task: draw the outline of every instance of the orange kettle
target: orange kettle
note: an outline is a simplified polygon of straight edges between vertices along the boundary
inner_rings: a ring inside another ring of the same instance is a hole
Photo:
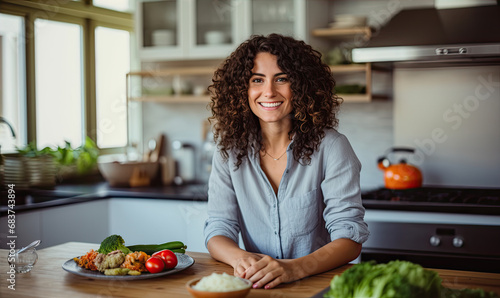
[[[394,153],[407,153],[412,154],[416,151],[412,148],[392,148],[387,151],[385,156],[378,158],[378,168],[384,171],[384,175],[385,187],[389,189],[402,189],[417,188],[422,186],[423,177],[421,171],[416,167],[407,163],[406,159],[401,159],[398,164],[392,164],[388,158],[389,154]]]

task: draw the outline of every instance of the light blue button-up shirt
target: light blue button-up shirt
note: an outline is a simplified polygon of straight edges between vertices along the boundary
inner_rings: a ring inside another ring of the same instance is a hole
[[[328,130],[317,151],[313,154],[309,165],[302,165],[293,158],[293,139],[287,149],[287,164],[276,195],[266,175],[260,165],[260,156],[251,148],[245,161],[235,170],[236,155],[230,153],[228,160],[224,160],[219,151],[214,154],[212,171],[208,185],[208,218],[205,225],[205,244],[212,237],[218,235],[226,236],[237,243],[240,231],[246,251],[266,254],[274,258],[285,259],[297,258],[311,253],[331,241],[341,238],[347,238],[359,243],[365,242],[370,234],[364,219],[365,210],[362,205],[359,178],[361,165],[346,137],[334,130]]]

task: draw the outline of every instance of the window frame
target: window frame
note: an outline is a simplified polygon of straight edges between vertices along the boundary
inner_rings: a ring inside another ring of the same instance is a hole
[[[66,0],[45,1],[39,0],[3,0],[0,4],[0,13],[8,14],[23,17],[25,25],[25,41],[26,109],[27,144],[31,142],[36,143],[36,102],[35,59],[34,24],[36,19],[42,19],[77,24],[82,26],[83,80],[83,92],[84,108],[83,112],[84,128],[84,139],[86,135],[96,142],[97,138],[96,101],[95,30],[98,26],[128,31],[131,35],[131,50],[134,39],[134,22],[133,13],[116,11],[91,5],[93,0],[72,1]],[[123,153],[123,147],[100,148],[101,154]],[[131,67],[133,64],[134,51],[131,51]]]

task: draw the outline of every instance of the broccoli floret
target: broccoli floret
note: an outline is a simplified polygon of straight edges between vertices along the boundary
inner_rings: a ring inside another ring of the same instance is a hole
[[[130,253],[131,252],[124,244],[125,242],[121,236],[117,235],[111,235],[103,240],[101,243],[100,247],[98,250],[99,253],[106,254],[116,250],[120,250],[126,255]]]

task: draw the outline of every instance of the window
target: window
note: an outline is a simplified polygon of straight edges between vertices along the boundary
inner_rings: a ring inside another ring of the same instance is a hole
[[[35,66],[36,74],[35,78],[36,86],[36,132],[38,148],[61,145],[63,148],[66,140],[74,146],[80,146],[84,137],[83,120],[82,59],[82,29],[80,25],[36,19],[35,24]]]
[[[55,147],[68,141],[75,147],[82,144],[87,135],[95,141],[105,154],[114,151],[123,151],[122,147],[127,145],[126,73],[130,71],[131,59],[131,38],[130,33],[133,29],[133,14],[124,11],[129,10],[129,0],[41,1],[22,1],[4,0],[0,7],[0,110],[1,122],[6,119],[14,129],[16,135],[15,139],[10,136],[10,127],[0,122],[0,141],[2,153],[14,152],[16,146],[21,147],[34,141],[39,149],[46,146]]]
[[[17,146],[21,146],[26,143],[26,116],[25,101],[26,103],[25,82],[24,31],[24,19],[19,16],[11,15],[0,13],[0,116],[2,117],[0,123],[0,137],[1,153],[9,153],[14,152]]]
[[[96,40],[96,87],[97,105],[96,109],[97,113],[97,145],[101,148],[106,148],[127,145],[127,109],[126,86],[126,75],[130,69],[129,56],[130,58],[129,39],[129,35],[127,31],[120,30],[101,27],[97,27],[95,32]]]
[[[93,0],[93,4],[94,6],[98,6],[104,8],[120,11],[128,11],[129,9],[129,0]]]

